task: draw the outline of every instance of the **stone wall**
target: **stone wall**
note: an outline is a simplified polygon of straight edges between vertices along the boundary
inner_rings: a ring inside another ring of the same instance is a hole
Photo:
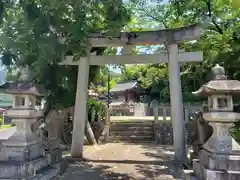
[[[203,110],[202,109],[202,104],[196,103],[185,103],[183,108],[188,110],[188,114],[192,114],[194,112]],[[164,104],[160,104],[158,110],[158,115],[161,116],[171,116],[171,108],[170,104],[166,104],[168,103]],[[146,113],[147,111],[147,116],[153,116],[154,112],[153,108],[147,107],[145,109]]]
[[[166,145],[172,145],[173,143],[173,130],[171,121],[159,121],[154,125],[154,129],[155,141],[157,144]],[[187,143],[188,145],[192,145],[194,143],[197,138],[197,130],[196,121],[190,121],[186,123],[185,124],[185,132]]]

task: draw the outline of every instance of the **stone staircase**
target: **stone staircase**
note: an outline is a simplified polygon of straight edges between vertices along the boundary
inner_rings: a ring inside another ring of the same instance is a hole
[[[110,124],[110,128],[109,133],[108,142],[118,142],[137,143],[152,142],[154,137],[154,130],[153,125],[154,125],[152,120],[130,120],[124,121],[112,121]]]

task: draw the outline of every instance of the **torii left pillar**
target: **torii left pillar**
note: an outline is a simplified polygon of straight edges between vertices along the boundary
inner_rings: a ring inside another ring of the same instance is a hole
[[[87,109],[88,91],[89,71],[89,59],[87,58],[83,58],[79,60],[78,70],[77,85],[76,95],[75,104],[74,118],[73,125],[72,140],[71,151],[71,155],[73,158],[77,158],[82,159],[83,155],[83,149],[85,133],[84,134],[87,114]]]

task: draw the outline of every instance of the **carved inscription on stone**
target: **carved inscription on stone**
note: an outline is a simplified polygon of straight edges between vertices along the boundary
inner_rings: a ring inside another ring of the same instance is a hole
[[[6,151],[6,155],[7,153],[8,160],[12,160],[16,161],[24,159],[23,158],[23,150],[18,148],[7,148]]]

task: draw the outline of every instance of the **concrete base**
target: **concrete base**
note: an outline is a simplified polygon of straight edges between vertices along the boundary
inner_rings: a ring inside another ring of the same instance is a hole
[[[207,169],[228,170],[226,171],[240,171],[240,155],[234,155],[220,154],[212,153],[208,151],[204,150],[202,150],[200,154],[200,161],[203,166]]]
[[[3,162],[0,163],[0,178],[6,178],[15,177],[13,178],[22,177],[27,177],[32,176],[42,169],[47,167],[48,165],[48,161],[47,157],[43,157],[32,161],[26,162],[19,162],[15,161]]]
[[[16,131],[13,135],[6,140],[2,142],[3,147],[2,148],[2,153],[3,153],[0,160],[5,161],[21,161],[19,162],[26,161],[30,161],[38,158],[44,155],[44,147],[39,137],[31,132],[27,131]]]
[[[215,169],[216,170],[209,169],[200,164],[199,160],[195,159],[194,161],[193,159],[193,169],[189,175],[188,176],[186,172],[185,179],[186,180],[191,180],[192,177],[193,179],[193,176],[199,180],[236,180],[240,179],[240,171],[223,170]],[[214,165],[212,164],[210,163],[210,165]],[[209,161],[211,162],[210,158]],[[218,166],[220,166],[219,163]],[[191,178],[189,177],[191,176]],[[189,179],[186,179],[187,178]]]
[[[194,159],[193,162],[193,173],[197,178],[198,176],[199,180],[205,180],[204,177],[204,168],[200,163],[199,159]]]
[[[30,161],[38,158],[44,155],[44,149],[42,145],[40,144],[32,144],[34,145],[25,146],[27,147],[22,146],[8,147],[4,146],[2,151],[4,154],[1,160],[4,161],[20,161],[18,162],[26,161]]]
[[[206,169],[204,169],[204,180],[239,180],[240,178],[240,171],[221,171]]]
[[[0,162],[0,180],[15,180],[19,179],[34,180],[51,180],[55,178],[58,178],[61,173],[65,170],[67,166],[67,162],[63,160],[62,159],[62,153],[58,150],[54,150],[56,151],[51,152],[51,154],[47,154],[46,156],[40,157],[34,160],[30,161],[25,161],[21,162],[17,161],[4,161]]]
[[[184,176],[184,180],[201,180],[195,176],[193,172],[193,170],[183,170]]]
[[[193,171],[196,176],[200,178],[201,178],[202,174],[203,174],[203,170],[201,165],[199,161],[199,159],[193,159]]]

